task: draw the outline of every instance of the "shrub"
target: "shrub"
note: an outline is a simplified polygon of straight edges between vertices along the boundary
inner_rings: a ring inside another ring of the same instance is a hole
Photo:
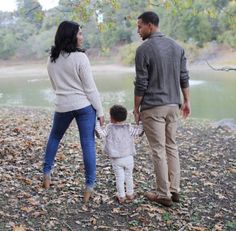
[[[229,30],[231,31],[227,31],[223,33],[224,34],[218,36],[218,41],[224,44],[226,44],[234,48],[236,48],[236,30]]]
[[[121,59],[122,64],[131,66],[134,65],[135,57],[136,50],[137,48],[140,44],[139,42],[135,42],[128,44],[121,47],[119,51],[119,52]]]

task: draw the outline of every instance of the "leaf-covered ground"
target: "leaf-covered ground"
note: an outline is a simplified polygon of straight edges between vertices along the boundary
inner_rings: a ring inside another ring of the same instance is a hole
[[[181,163],[181,202],[174,205],[169,209],[148,201],[143,197],[143,193],[155,188],[153,169],[149,148],[145,136],[137,140],[136,146],[137,150],[134,174],[136,198],[134,202],[121,205],[115,200],[115,181],[109,160],[101,151],[101,143],[97,139],[97,185],[93,200],[86,206],[82,203],[83,183],[83,167],[81,151],[77,130],[74,122],[62,140],[57,156],[57,159],[52,178],[52,185],[49,190],[45,190],[41,187],[42,177],[42,160],[52,118],[52,113],[44,110],[17,108],[9,108],[3,107],[0,113],[0,231],[12,230],[16,231],[33,230],[45,231],[122,230],[144,231],[173,230],[181,231],[186,230],[202,231],[207,230],[236,230],[236,205],[235,188],[236,164],[235,160],[236,152],[236,134],[225,127],[213,127],[210,122],[193,120],[181,121],[178,131],[178,140]]]

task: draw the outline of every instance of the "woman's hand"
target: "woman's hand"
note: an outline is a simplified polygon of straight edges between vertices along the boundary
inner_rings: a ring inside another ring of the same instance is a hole
[[[100,121],[100,125],[101,127],[104,123],[104,116],[100,116],[99,118],[98,116],[99,123]]]

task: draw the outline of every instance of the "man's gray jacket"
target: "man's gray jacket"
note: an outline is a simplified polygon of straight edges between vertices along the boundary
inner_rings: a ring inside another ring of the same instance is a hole
[[[148,109],[157,106],[161,106],[171,104],[176,104],[181,105],[181,88],[185,88],[189,87],[189,77],[188,72],[186,66],[186,59],[183,48],[178,45],[175,41],[167,37],[163,33],[157,32],[151,35],[141,46],[139,46],[136,52],[135,63],[136,72],[135,89],[135,96],[143,96],[141,104],[141,110]]]

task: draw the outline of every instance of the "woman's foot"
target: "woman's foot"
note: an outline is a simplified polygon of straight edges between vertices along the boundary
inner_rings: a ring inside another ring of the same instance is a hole
[[[86,190],[85,188],[83,199],[84,203],[87,203],[91,197],[93,193],[93,188],[87,187],[86,186]]]
[[[43,177],[43,188],[48,189],[50,186],[51,182],[51,178],[50,174],[44,174]]]

